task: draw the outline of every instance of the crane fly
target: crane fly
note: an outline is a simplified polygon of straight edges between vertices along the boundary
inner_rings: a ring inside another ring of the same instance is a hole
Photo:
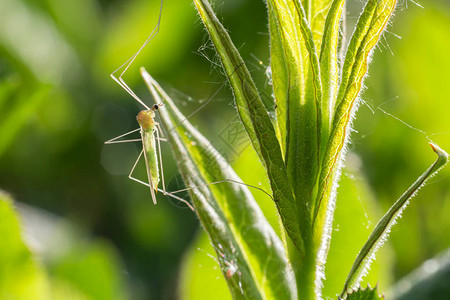
[[[145,104],[134,92],[128,85],[123,78],[123,76],[134,62],[136,58],[147,44],[158,34],[160,28],[163,0],[161,0],[157,24],[155,26],[152,31],[138,51],[113,72],[110,75],[114,81],[118,84],[141,105],[146,109],[139,112],[137,116],[137,121],[139,124],[139,128],[116,137],[105,142],[105,144],[109,144],[133,142],[142,142],[142,149],[131,170],[128,177],[133,180],[150,188],[153,203],[157,205],[156,195],[158,191],[179,201],[186,204],[190,209],[194,211],[193,207],[189,202],[174,194],[181,192],[201,187],[219,183],[230,182],[254,188],[263,192],[273,199],[271,195],[261,188],[231,179],[226,179],[210,183],[208,183],[171,192],[166,192],[164,177],[164,170],[162,162],[161,147],[160,142],[166,140],[158,122],[155,121],[156,112],[165,104],[157,103],[150,107]],[[142,156],[144,157],[148,183],[137,178],[133,177],[133,173]],[[145,82],[150,86],[151,76],[146,72],[144,68],[141,68],[141,74]],[[139,131],[140,135],[140,139],[136,139],[122,140],[122,138]],[[219,90],[225,86],[225,83],[216,92],[213,96],[196,110],[195,113],[202,108],[212,100]],[[161,182],[162,190],[158,187]],[[230,268],[230,275],[233,273]],[[187,120],[192,114],[185,119]],[[119,76],[115,75],[119,72]]]
[[[186,204],[192,211],[194,209],[191,204],[185,200],[173,194],[179,192],[186,190],[186,189],[181,190],[170,193],[166,191],[165,187],[164,174],[162,161],[160,141],[166,141],[166,139],[160,137],[163,135],[159,124],[154,120],[156,111],[164,104],[163,103],[158,104],[154,104],[151,108],[138,112],[137,119],[140,127],[136,129],[121,135],[105,142],[105,144],[125,143],[130,142],[136,142],[140,141],[142,144],[142,149],[131,170],[128,176],[131,179],[139,183],[149,187],[153,203],[157,205],[156,194],[159,191]],[[137,178],[133,177],[133,173],[142,156],[144,157],[146,168],[148,183]],[[122,140],[122,138],[138,131],[140,132],[140,139]],[[162,184],[162,189],[158,188],[160,181]]]

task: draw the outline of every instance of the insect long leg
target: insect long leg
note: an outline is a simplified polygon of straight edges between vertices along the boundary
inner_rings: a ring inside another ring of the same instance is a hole
[[[129,178],[150,188],[152,199],[155,205],[157,204],[155,190],[160,191],[164,194],[185,203],[190,209],[195,210],[190,203],[175,194],[181,192],[205,186],[221,183],[230,182],[243,185],[257,189],[265,193],[272,198],[272,196],[261,188],[230,179],[227,179],[184,189],[172,192],[167,192],[165,187],[164,172],[163,168],[160,141],[165,141],[163,133],[157,123],[156,133],[158,145],[158,151],[162,182],[162,190],[154,186],[152,180],[151,181],[152,176],[150,168],[148,166],[148,159],[143,149],[133,166],[132,170],[130,171]],[[144,103],[133,91],[128,85],[123,78],[124,75],[133,63],[143,49],[159,32],[162,12],[163,0],[161,0],[158,21],[155,27],[142,45],[134,55],[132,56],[113,72],[110,75],[117,83],[139,103],[148,110],[152,109]],[[138,162],[143,154],[144,154],[145,163],[147,168],[148,183],[147,183],[132,176]],[[136,132],[140,128],[122,135],[105,142],[107,144],[131,142],[134,142],[142,140],[142,131],[141,134],[141,139],[123,140],[118,140],[127,135]],[[212,101],[220,90],[226,85],[224,84],[199,108],[193,113],[176,125],[175,128],[194,114],[196,113]],[[147,72],[141,67],[141,72],[145,80],[150,88],[153,88],[153,84],[148,84],[153,80]],[[239,66],[232,72],[234,73],[240,66]],[[120,73],[117,78],[116,73]]]
[[[131,179],[138,182],[143,184],[146,185],[147,185],[147,184],[143,182],[138,179],[134,178],[132,175],[144,151],[145,150],[142,150],[139,155],[134,164],[128,176]]]
[[[217,184],[230,182],[233,183],[238,184],[256,189],[264,193],[270,197],[272,199],[273,199],[272,195],[263,189],[259,187],[235,180],[231,179],[226,179],[218,181],[217,181],[210,183],[203,184],[192,187],[189,187],[168,193],[166,194],[174,194],[190,190],[198,188],[212,185]]]
[[[133,166],[128,176],[129,178],[130,179],[135,181],[139,183],[149,187],[151,191],[152,201],[153,199],[154,204],[156,204],[156,195],[155,195],[151,181],[148,181],[151,183],[149,184],[132,176],[133,173],[138,163],[144,152],[144,148],[140,153]]]
[[[110,76],[124,89],[137,101],[142,105],[148,110],[150,109],[129,87],[120,77],[120,80],[118,80],[113,74],[115,73],[111,73]]]
[[[207,101],[206,101],[199,107],[194,111],[176,124],[168,131],[172,131],[174,130],[184,122],[186,121],[205,107],[210,103],[214,100],[213,99],[218,95],[218,93],[227,85],[224,83],[214,92],[212,96],[209,97]],[[143,78],[146,83],[147,87],[151,90],[153,95],[157,95],[158,93],[155,88],[155,86],[158,86],[157,82],[154,80],[152,76],[148,73],[144,67],[141,67],[140,71]],[[157,100],[161,100],[163,99],[159,99]]]
[[[193,210],[192,206],[185,200],[175,195],[174,194],[190,190],[197,188],[208,186],[216,184],[229,182],[242,185],[256,189],[261,191],[273,199],[272,195],[271,195],[263,189],[256,186],[244,183],[236,180],[230,179],[226,179],[210,183],[194,186],[196,187],[190,187],[182,189],[175,191],[167,192],[165,187],[164,170],[162,159],[162,155],[160,143],[161,138],[160,137],[160,133],[162,133],[162,129],[158,123],[156,123],[156,130],[155,128],[157,138],[159,162],[161,171],[161,178],[163,189],[161,190],[163,194],[174,198],[185,203]]]
[[[195,211],[194,207],[187,201],[184,199],[182,199],[182,198],[172,194],[164,191],[165,190],[159,189],[157,190],[160,192],[161,192],[165,195],[173,198],[181,202],[186,204],[192,211]]]
[[[161,0],[160,8],[159,10],[158,21],[156,25],[150,34],[142,45],[134,55],[132,56],[113,72],[110,75],[115,82],[116,82],[126,91],[138,102],[142,105],[148,110],[150,109],[132,90],[123,79],[123,76],[146,45],[158,34],[160,27],[161,18],[162,12],[163,0]],[[119,76],[120,77],[116,77],[116,73],[121,72]]]
[[[120,142],[124,142],[122,141],[116,141],[119,139],[123,137],[138,131],[140,130],[140,128],[136,128],[138,129],[133,130],[118,136],[109,140],[104,142],[106,144],[111,144]],[[140,139],[137,140],[140,141]],[[133,140],[128,140],[131,141]]]
[[[158,147],[159,165],[160,163],[161,177],[162,185],[163,189],[157,189],[165,195],[173,198],[177,200],[186,204],[190,209],[194,211],[194,209],[191,204],[187,201],[178,196],[174,195],[174,194],[194,189],[198,188],[212,185],[216,184],[229,182],[246,186],[254,188],[263,192],[273,199],[273,197],[267,192],[261,188],[248,184],[231,179],[227,179],[214,182],[195,186],[196,187],[190,187],[171,192],[167,192],[165,187],[164,170],[161,151],[159,133],[160,129],[158,124],[156,131]]]
[[[149,183],[143,181],[136,178],[132,175],[136,167],[144,152],[144,150],[142,150],[139,155],[132,168],[128,176],[129,178],[130,179],[137,182],[150,188],[151,192],[152,190],[153,192],[151,193],[153,201],[156,205],[156,196],[153,189],[153,186],[151,180],[149,180]],[[165,190],[158,189],[158,191],[162,192],[163,194],[171,197],[179,201],[184,203],[193,211],[195,211],[192,205],[188,202],[180,197],[176,196],[177,195],[172,195],[169,193],[165,192]],[[151,173],[150,176],[151,178]]]
[[[122,143],[137,142],[141,142],[141,139],[131,139],[129,140],[124,140],[112,141],[108,141],[104,143],[106,144],[113,144]],[[167,142],[169,141],[165,138],[156,138],[160,141]]]
[[[158,150],[159,161],[161,173],[160,175],[163,189],[159,189],[157,190],[163,193],[163,194],[171,197],[181,202],[186,204],[192,211],[195,211],[192,205],[187,201],[178,196],[172,194],[167,192],[165,187],[164,170],[163,164],[162,161],[162,155],[160,143],[160,133],[161,127],[160,129],[159,124],[156,124],[156,130],[155,128],[157,138]]]
[[[142,140],[138,139],[132,139],[130,140],[121,140],[117,141],[105,142],[105,144],[111,144],[124,143],[135,142],[139,142]]]
[[[167,139],[165,139],[165,137],[164,132],[163,132],[161,127],[159,123],[155,123],[156,126],[158,127],[160,136],[160,140],[163,140],[161,141],[165,140],[167,141]]]
[[[109,140],[104,142],[104,144],[111,144],[122,143],[135,142],[139,142],[143,140],[139,139],[122,140],[118,140],[123,137],[138,131],[141,129],[139,128],[136,129],[121,135]],[[157,139],[161,141],[167,142],[168,141],[166,138],[162,138],[158,137]]]

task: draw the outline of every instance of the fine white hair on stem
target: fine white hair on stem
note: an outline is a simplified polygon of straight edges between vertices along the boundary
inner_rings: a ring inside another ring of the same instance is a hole
[[[448,160],[448,154],[433,143],[429,143],[433,150],[438,156],[435,162],[405,191],[380,220],[377,224],[366,242],[357,256],[348,276],[342,292],[340,296],[341,298],[352,289],[359,286],[358,285],[361,279],[366,273],[371,262],[374,258],[376,251],[382,246],[388,235],[392,226],[401,215],[403,211],[408,204],[411,198],[415,196],[418,190],[446,164]]]
[[[339,155],[332,185],[332,189],[330,194],[330,198],[328,204],[325,224],[322,236],[322,241],[317,255],[316,266],[317,265],[315,283],[316,293],[320,296],[323,285],[323,281],[325,278],[325,267],[332,233],[334,214],[336,204],[337,192],[342,169],[350,140],[350,135],[353,121],[361,99],[358,97],[355,101],[352,108],[349,121],[347,125],[345,137],[343,144],[344,145]]]
[[[353,103],[350,104],[350,109],[348,122],[345,126],[344,135],[344,139],[342,142],[342,147],[337,154],[336,166],[334,168],[331,180],[331,189],[326,209],[326,213],[324,225],[321,235],[322,238],[317,255],[316,262],[315,287],[315,291],[319,298],[321,297],[321,291],[323,284],[323,280],[325,277],[325,265],[330,244],[335,207],[336,205],[337,189],[345,156],[348,149],[348,145],[352,129],[352,124],[357,110],[361,101],[361,95],[365,90],[364,82],[368,75],[367,71],[372,59],[376,47],[372,47],[369,52],[366,58],[367,69],[361,79],[361,87],[356,96]],[[383,37],[384,31],[391,23],[391,18],[389,18],[386,25],[382,30],[378,39],[379,40]],[[355,27],[355,33],[357,28]]]

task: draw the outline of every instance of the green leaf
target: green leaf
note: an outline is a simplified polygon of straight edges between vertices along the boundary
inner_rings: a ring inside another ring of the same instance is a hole
[[[448,161],[448,154],[437,146],[437,145],[430,143],[433,150],[438,156],[436,160],[411,186],[391,207],[388,212],[384,215],[378,223],[365,244],[359,253],[346,280],[341,296],[344,296],[346,292],[358,285],[361,278],[367,270],[376,252],[386,239],[392,226],[408,204],[410,199],[426,181],[429,178],[435,175]]]
[[[363,83],[363,79],[368,69],[369,58],[373,48],[375,47],[396,5],[396,0],[369,0],[366,5],[358,21],[355,31],[352,36],[350,43],[348,47],[343,68],[341,82],[336,105],[337,109],[334,120],[334,127],[341,123],[341,119],[350,114],[349,110],[352,106],[360,91]]]
[[[187,187],[203,186],[189,190],[196,212],[209,236],[217,253],[221,267],[234,298],[269,299],[296,299],[296,289],[293,279],[293,274],[288,264],[282,244],[280,240],[265,218],[249,190],[242,182],[232,168],[220,154],[186,119],[180,112],[169,97],[143,68],[142,74],[156,102],[166,104],[160,109],[161,122],[166,130],[168,137],[178,161],[180,170]],[[229,181],[211,185],[206,184],[225,180]]]
[[[110,245],[105,242],[94,242],[96,243],[74,245],[67,253],[65,253],[53,261],[50,269],[52,277],[57,279],[57,289],[59,284],[65,284],[71,287],[74,292],[78,291],[90,299],[119,299],[127,299],[127,292],[125,288],[124,279],[122,275],[123,269],[119,262],[118,256]]]
[[[90,54],[90,64],[95,64],[99,79],[107,89],[111,89],[110,78],[104,76],[117,68],[119,63],[124,62],[140,48],[147,37],[157,23],[161,0],[153,1],[124,2],[115,8],[120,7],[120,13],[117,14],[106,23],[107,27],[101,28],[101,38],[97,38],[96,45],[95,58]],[[200,26],[192,26],[197,20],[196,14],[192,7],[192,1],[180,1],[175,5],[167,4],[164,0],[160,24],[161,32],[152,40],[150,45],[136,57],[136,60],[127,72],[126,77],[127,84],[132,88],[140,83],[139,66],[151,66],[153,72],[169,76],[174,69],[185,62],[185,54],[191,50],[192,41],[202,32]],[[118,93],[120,88],[116,87],[118,89],[113,89],[114,93]],[[161,49],[164,49],[164,55],[161,55]]]
[[[369,286],[365,289],[363,289],[359,288],[358,290],[354,291],[348,295],[347,300],[381,300],[385,298],[383,297],[378,295],[377,288],[373,288],[373,289]]]
[[[327,142],[331,128],[331,123],[333,116],[339,79],[338,55],[340,23],[343,7],[345,0],[335,0],[333,1],[324,25],[323,40],[321,45],[320,58],[321,79],[323,91],[322,100],[322,147],[326,147],[324,141]]]
[[[369,0],[366,5],[359,19],[348,48],[342,74],[341,82],[336,103],[336,110],[334,114],[330,136],[325,154],[321,171],[319,183],[320,189],[314,205],[314,218],[313,216],[315,242],[322,245],[321,249],[327,249],[329,238],[321,239],[328,236],[327,232],[331,229],[330,223],[332,219],[332,210],[334,206],[334,202],[336,183],[339,178],[339,169],[345,152],[344,149],[350,133],[349,128],[356,109],[355,102],[361,90],[363,80],[368,68],[369,57],[373,48],[376,44],[395,7],[396,0]]]
[[[272,8],[268,10],[269,18],[270,45],[272,80],[276,104],[276,115],[277,119],[276,126],[278,138],[280,142],[281,151],[284,157],[286,150],[286,145],[288,125],[288,117],[287,119],[289,88],[288,84],[289,76],[288,65],[285,59],[283,45],[283,41],[275,12]]]
[[[311,4],[311,8],[309,12],[310,17],[308,19],[311,25],[311,29],[313,37],[314,43],[319,54],[322,45],[323,35],[327,34],[326,25],[326,20],[329,16],[328,15],[330,10],[333,10],[332,6],[339,6],[339,4],[336,5],[336,2],[344,2],[341,0],[314,0]],[[334,29],[339,29],[339,22],[337,25]]]
[[[259,96],[254,83],[249,72],[227,32],[215,15],[208,1],[204,0],[194,0],[195,5],[206,28],[220,57],[233,91],[238,112],[242,122],[249,136],[253,146],[267,171],[275,201],[282,220],[289,236],[300,252],[303,252],[303,239],[300,230],[300,225],[298,222],[298,207],[295,202],[289,182],[286,169],[279,144],[269,116]]]
[[[274,81],[273,82],[275,97],[277,101],[277,120],[282,146],[285,151],[285,163],[287,167],[290,181],[293,187],[298,207],[298,216],[302,230],[309,230],[311,221],[308,211],[314,195],[313,191],[317,180],[321,123],[321,89],[319,63],[315,50],[311,32],[305,17],[305,13],[298,1],[270,0],[268,4],[270,21],[271,43],[271,55]]]
[[[0,191],[0,234],[1,238],[0,245],[0,299],[50,299],[50,288],[46,274],[42,268],[35,260],[32,254],[22,239],[20,227],[18,219],[12,205],[12,201],[8,195]]]
[[[268,4],[271,41],[271,60],[274,92],[277,103],[277,126],[290,182],[293,187],[297,206],[297,218],[305,245],[304,253],[298,253],[288,245],[289,258],[296,274],[296,278],[301,299],[311,297],[318,292],[315,288],[314,279],[316,250],[313,243],[311,229],[311,204],[314,200],[316,192],[318,172],[320,168],[321,128],[321,105],[322,93],[319,63],[310,29],[302,5],[297,1],[270,0]]]
[[[92,239],[84,232],[69,221],[35,207],[22,204],[18,205],[21,218],[27,235],[39,251],[39,258],[44,260],[46,269],[51,280],[51,290],[52,296],[44,299],[128,299],[130,295],[127,289],[124,267],[117,252],[107,240]]]

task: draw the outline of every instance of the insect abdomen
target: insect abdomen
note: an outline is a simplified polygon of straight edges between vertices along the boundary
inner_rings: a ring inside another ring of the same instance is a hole
[[[159,171],[157,155],[155,139],[153,132],[151,133],[144,132],[143,136],[144,150],[146,156],[147,164],[147,170],[149,178],[152,182],[153,187],[156,192],[158,187],[159,181]]]

